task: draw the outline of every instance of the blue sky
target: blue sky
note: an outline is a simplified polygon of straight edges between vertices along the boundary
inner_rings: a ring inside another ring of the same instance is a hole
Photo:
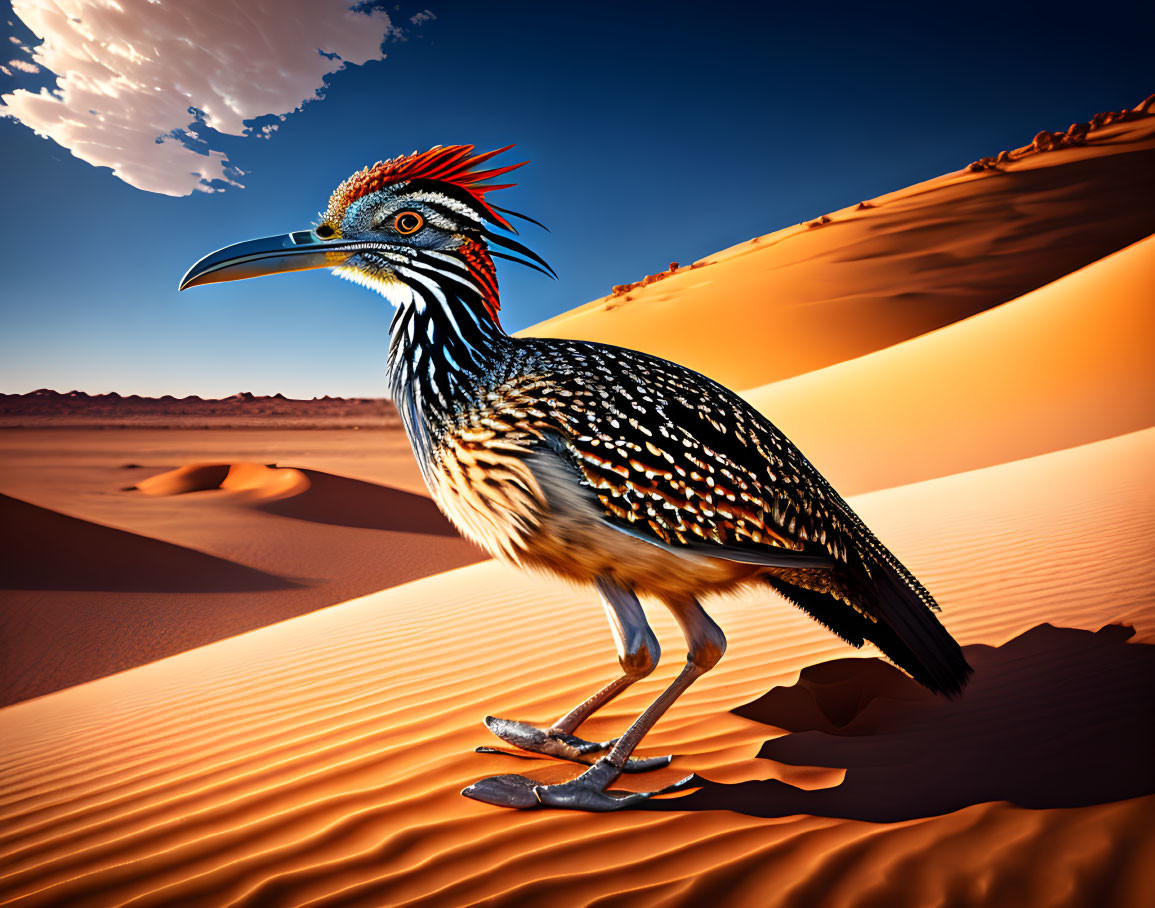
[[[0,119],[0,189],[7,226],[0,291],[0,392],[22,392],[41,387],[129,393],[222,396],[237,392],[380,396],[390,313],[383,298],[318,271],[198,288],[177,295],[177,280],[199,256],[231,242],[308,227],[338,182],[365,163],[436,144],[469,143],[484,149],[516,142],[512,155],[533,162],[515,175],[520,185],[492,199],[547,223],[552,233],[526,227],[522,237],[555,265],[557,283],[513,265],[501,269],[504,323],[511,332],[601,295],[619,284],[889,190],[938,175],[1103,110],[1133,105],[1153,90],[1149,17],[1100,3],[1074,14],[1046,6],[1033,14],[995,5],[891,5],[867,11],[817,4],[649,4],[439,3],[427,0],[436,19],[410,24],[423,5],[384,7],[399,29],[382,44],[386,57],[328,75],[322,96],[290,114],[268,139],[197,130],[243,174],[243,187],[176,197],[143,190],[79,159],[12,118]],[[7,6],[5,43],[18,55],[38,41]],[[9,68],[0,91],[55,85],[52,75]]]

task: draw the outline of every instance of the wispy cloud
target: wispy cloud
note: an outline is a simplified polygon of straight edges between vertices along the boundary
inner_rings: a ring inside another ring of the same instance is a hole
[[[14,12],[43,43],[31,50],[35,63],[13,60],[7,66],[33,73],[38,65],[56,77],[57,89],[34,92],[22,89],[3,95],[0,112],[47,136],[90,164],[111,167],[116,176],[139,189],[176,196],[237,184],[239,173],[222,152],[211,148],[195,130],[201,125],[229,135],[269,134],[276,124],[246,127],[245,120],[282,118],[321,94],[325,76],[344,67],[382,58],[381,42],[395,30],[385,11],[355,12],[343,0],[204,0],[165,4],[148,0],[13,0]]]
[[[7,65],[12,68],[30,74],[35,74],[40,72],[40,68],[35,64],[19,59],[11,59]]]

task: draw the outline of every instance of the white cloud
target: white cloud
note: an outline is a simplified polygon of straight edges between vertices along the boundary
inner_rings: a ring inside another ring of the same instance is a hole
[[[35,62],[57,77],[57,89],[36,93],[21,89],[3,96],[0,111],[52,139],[89,164],[111,167],[117,177],[140,189],[179,197],[197,190],[212,191],[211,180],[238,185],[235,170],[220,150],[198,153],[172,134],[190,133],[199,120],[188,108],[202,112],[204,126],[232,135],[246,134],[244,120],[291,113],[319,95],[326,75],[344,67],[382,58],[381,41],[395,31],[385,11],[358,13],[347,9],[349,0],[203,0],[162,4],[145,0],[13,0],[13,10],[42,43],[32,51]],[[13,60],[8,65],[26,70],[34,64]],[[256,131],[266,136],[273,130],[261,128]]]
[[[34,64],[23,60],[15,59],[8,61],[8,66],[26,73],[33,74],[40,72],[40,68]]]
[[[437,19],[436,15],[431,11],[426,9],[419,12],[410,17],[410,23],[415,26],[419,26],[429,21]]]

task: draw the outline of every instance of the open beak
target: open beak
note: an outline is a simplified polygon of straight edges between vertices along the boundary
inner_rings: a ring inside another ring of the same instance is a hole
[[[311,229],[284,235],[251,240],[229,246],[207,255],[190,268],[180,282],[179,291],[197,285],[243,279],[272,274],[339,266],[365,244],[339,239],[322,240]]]

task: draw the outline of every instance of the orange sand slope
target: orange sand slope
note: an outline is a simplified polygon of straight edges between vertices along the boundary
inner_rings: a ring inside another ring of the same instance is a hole
[[[1155,115],[1111,125],[1089,134],[1087,145],[1032,155],[986,173],[956,172],[871,200],[866,210],[852,206],[829,215],[829,223],[791,227],[731,248],[657,282],[593,302],[525,330],[523,334],[597,340],[651,352],[693,368],[733,388],[749,388],[819,368],[880,349],[1016,298],[1155,232]]]
[[[1155,240],[1154,236],[1009,303],[949,327],[860,358],[749,391],[744,395],[791,438],[844,495],[955,473],[1107,438],[1155,425]]]
[[[555,904],[874,904],[1141,905],[1155,882],[1155,781],[1111,754],[1143,748],[1149,731],[1134,711],[1134,686],[1150,676],[1155,628],[1155,555],[1148,541],[1155,530],[1155,429],[1030,459],[859,497],[854,506],[941,599],[947,622],[981,672],[958,706],[921,699],[862,659],[848,667],[854,690],[838,692],[846,664],[811,668],[804,679],[819,713],[780,695],[733,713],[812,665],[857,654],[800,613],[764,591],[714,601],[709,607],[732,640],[725,660],[681,700],[646,741],[646,751],[678,753],[674,767],[628,783],[648,786],[694,770],[715,783],[681,802],[614,816],[545,811],[518,815],[463,799],[459,788],[483,775],[520,770],[548,780],[572,773],[567,765],[471,752],[493,742],[479,723],[486,713],[543,721],[559,714],[613,672],[614,656],[601,611],[589,595],[488,562],[431,577],[0,711],[3,769],[0,786],[0,894],[25,905],[210,905]],[[1005,774],[948,779],[935,751],[906,745],[912,712],[973,754],[996,744]],[[594,736],[620,729],[674,673],[678,659],[670,659],[589,727]],[[1079,774],[1076,785],[1031,770],[1041,732]],[[885,826],[849,817],[880,818],[861,787],[880,771],[898,791]],[[893,745],[865,754],[819,730],[833,721],[855,735],[867,728]],[[952,813],[918,819],[942,807],[925,793],[944,789],[961,793]],[[651,610],[669,657],[678,652],[670,616]],[[707,808],[766,779],[735,812]],[[799,729],[755,758],[778,724]],[[1132,623],[1140,633],[1128,643],[1125,630],[1090,634],[1109,623]],[[821,814],[767,819],[784,808]],[[1006,716],[1036,717],[1018,728]]]
[[[33,697],[145,663],[419,577],[482,560],[484,553],[462,539],[426,496],[316,470],[280,469],[253,463],[195,465],[154,475],[125,490],[123,470],[110,471],[121,483],[97,489],[90,499],[70,484],[55,489],[39,474],[69,475],[76,470],[15,468],[4,482],[39,501],[62,502],[75,516],[0,495],[0,561],[0,706]]]

